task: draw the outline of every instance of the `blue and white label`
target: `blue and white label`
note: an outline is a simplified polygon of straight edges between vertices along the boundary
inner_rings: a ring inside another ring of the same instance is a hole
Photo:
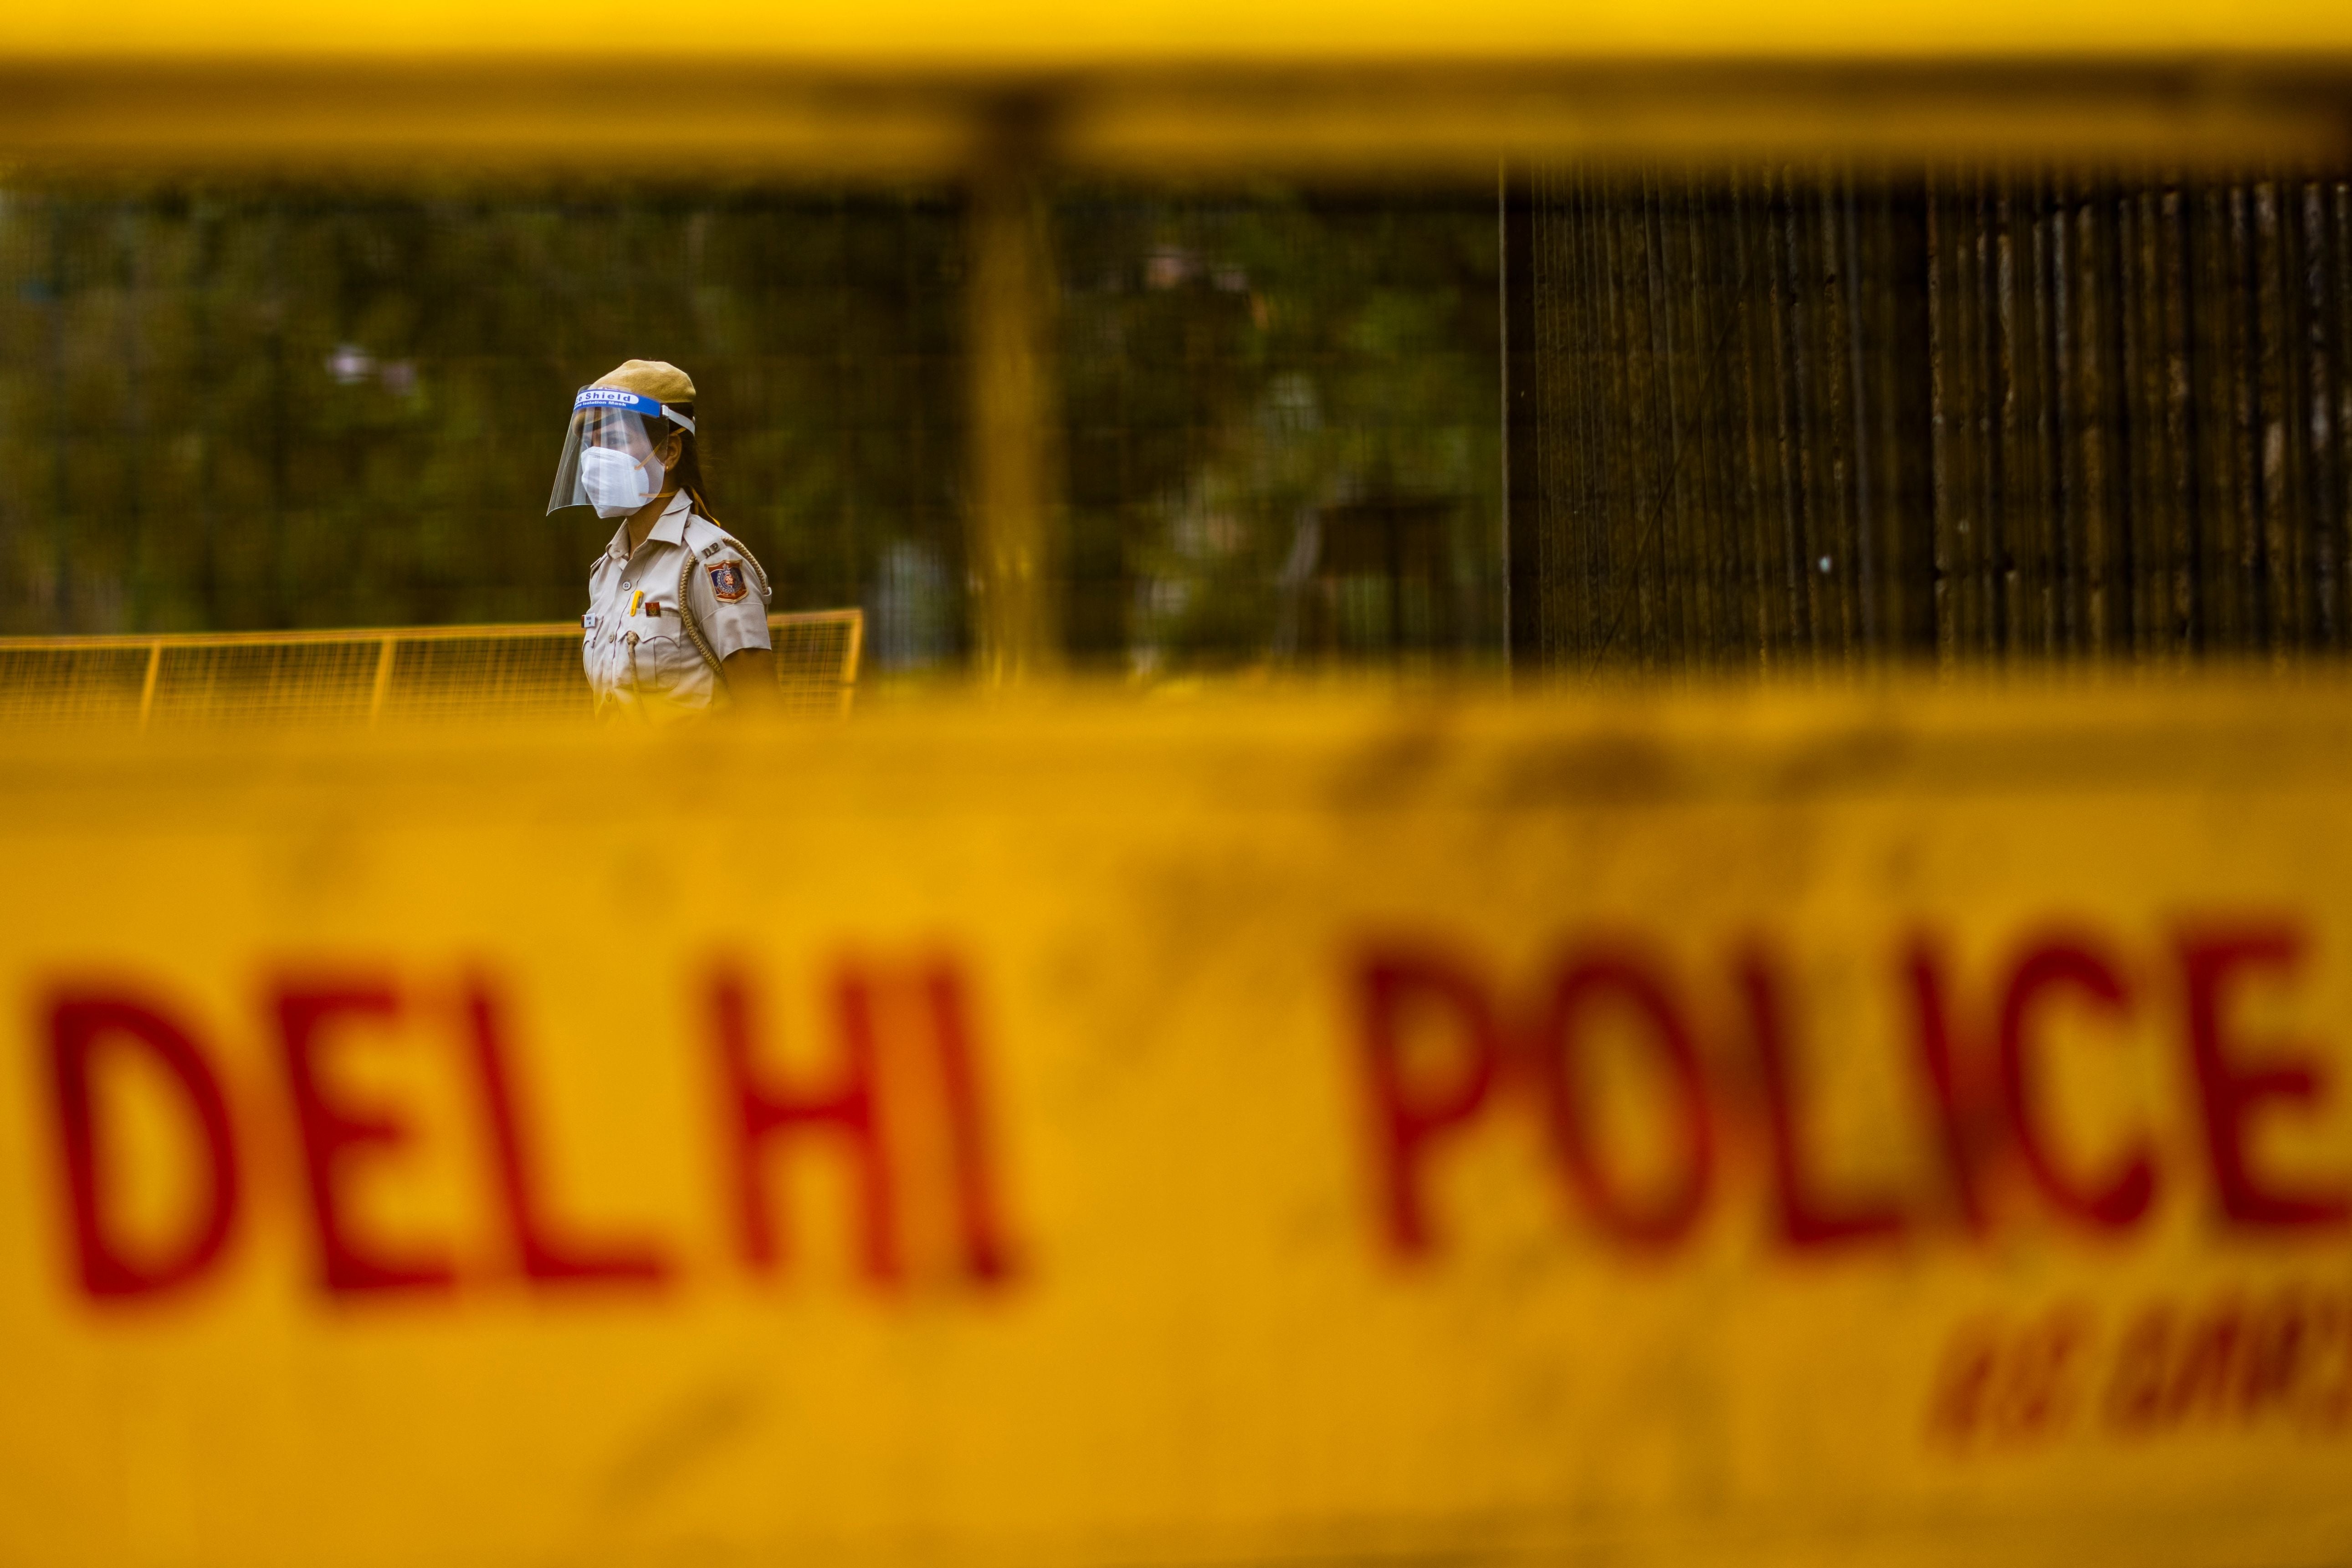
[[[622,388],[592,386],[581,390],[575,397],[574,409],[599,407],[624,409],[656,417],[664,416],[663,405],[656,400],[646,397]]]

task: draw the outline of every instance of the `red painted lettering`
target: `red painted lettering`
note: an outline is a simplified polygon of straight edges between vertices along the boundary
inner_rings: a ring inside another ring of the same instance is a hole
[[[737,1195],[740,1242],[744,1258],[755,1271],[771,1271],[789,1258],[789,1237],[784,1218],[769,1200],[764,1155],[769,1146],[808,1130],[846,1141],[862,1192],[863,1270],[876,1281],[892,1281],[898,1273],[889,1167],[876,1115],[876,1051],[870,994],[861,979],[844,973],[836,986],[835,1002],[844,1053],[844,1069],[837,1084],[808,1093],[761,1076],[754,1064],[754,1030],[744,984],[737,973],[722,970],[712,982],[712,1012],[733,1147],[732,1186]]]
[[[1980,1189],[1980,1168],[1991,1138],[1982,1109],[1972,1055],[1956,1048],[1956,1033],[1941,955],[1927,938],[1915,938],[1907,956],[1906,970],[1914,1005],[1915,1038],[1932,1097],[1938,1139],[1949,1179],[1954,1205],[1968,1230],[1981,1235],[1988,1222]]]
[[[2305,1358],[2315,1395],[2306,1404],[2306,1418],[2323,1428],[2340,1428],[2352,1415],[2352,1295],[2336,1293],[2320,1299],[2313,1310],[2310,1339],[2311,1353]],[[2328,1352],[2334,1352],[2333,1365],[2329,1365]]]
[[[1966,1323],[1948,1344],[1930,1399],[1927,1424],[1930,1438],[1951,1445],[1965,1445],[1976,1436],[1985,1421],[1989,1397],[2000,1363],[2003,1342],[1998,1325],[1989,1319]]]
[[[2248,1042],[2232,1038],[2226,1026],[2224,1006],[2226,988],[2248,971],[2292,972],[2303,955],[2301,934],[2286,927],[2269,927],[2226,933],[2192,933],[2180,939],[2189,1050],[2199,1084],[2205,1140],[2222,1213],[2235,1225],[2261,1228],[2297,1228],[2341,1226],[2352,1213],[2352,1197],[2341,1185],[2289,1187],[2256,1170],[2249,1144],[2253,1114],[2265,1101],[2281,1100],[2316,1107],[2325,1087],[2316,1063],[2273,1049],[2270,1066],[2250,1069],[2241,1059]]]
[[[2045,1441],[2063,1432],[2073,1421],[2081,1397],[2084,1352],[2093,1336],[2090,1311],[2081,1303],[2062,1303],[2041,1315],[2011,1325],[1989,1318],[1963,1323],[1949,1344],[1930,1400],[1928,1426],[1930,1437],[1958,1447],[1982,1442],[2012,1445]]]
[[[2189,1326],[2179,1355],[2173,1364],[2164,1403],[2164,1416],[2172,1423],[2198,1417],[2216,1418],[2230,1413],[2231,1393],[2242,1376],[2240,1363],[2243,1344],[2244,1315],[2238,1301],[2224,1299]]]
[[[532,1164],[519,1090],[508,1062],[502,1022],[488,986],[477,979],[467,993],[467,1007],[473,1058],[489,1133],[500,1198],[523,1275],[548,1285],[606,1282],[653,1284],[667,1277],[668,1265],[656,1247],[646,1242],[596,1241],[562,1236],[550,1215]]]
[[[442,1257],[420,1252],[400,1257],[356,1235],[343,1203],[343,1181],[353,1158],[371,1150],[388,1154],[410,1140],[407,1125],[388,1108],[354,1106],[331,1093],[323,1069],[325,1025],[343,1016],[389,1021],[399,1015],[397,996],[388,984],[362,984],[326,989],[282,988],[277,999],[277,1013],[289,1084],[295,1110],[323,1284],[332,1293],[352,1293],[448,1289],[454,1282],[454,1270]]]
[[[1713,1142],[1706,1084],[1687,1030],[1661,978],[1640,961],[1628,956],[1598,956],[1568,964],[1559,975],[1546,1010],[1527,1037],[1526,1046],[1544,1089],[1555,1143],[1571,1184],[1601,1228],[1621,1242],[1647,1248],[1667,1246],[1685,1236],[1705,1207],[1713,1171]],[[1658,1195],[1644,1201],[1622,1193],[1595,1152],[1580,1069],[1587,1033],[1581,1026],[1593,1010],[1613,1000],[1632,1010],[1645,1024],[1641,1037],[1651,1043],[1673,1080],[1676,1118],[1680,1125],[1678,1174]]]
[[[2145,1432],[2160,1425],[2164,1418],[2174,1313],[2168,1303],[2158,1303],[2141,1311],[2126,1331],[2116,1356],[2105,1398],[2106,1417],[2110,1425],[2128,1433]]]
[[[1740,955],[1738,969],[1765,1098],[1778,1213],[1782,1238],[1794,1248],[1810,1250],[1892,1237],[1903,1229],[1902,1212],[1889,1202],[1849,1199],[1843,1208],[1816,1190],[1805,1156],[1795,1065],[1786,1036],[1779,987],[1771,963],[1760,949],[1750,948]]]
[[[238,1173],[226,1099],[206,1060],[185,1028],[152,1006],[121,995],[66,993],[53,998],[49,1010],[49,1068],[57,1106],[79,1279],[87,1294],[100,1299],[151,1297],[185,1285],[203,1275],[223,1252],[238,1213]],[[181,1234],[142,1249],[121,1236],[109,1213],[103,1115],[93,1093],[92,1062],[100,1047],[142,1052],[170,1074],[204,1149],[202,1197],[189,1211]]]
[[[930,964],[922,981],[937,1044],[948,1111],[950,1153],[967,1272],[976,1279],[993,1283],[1010,1276],[1013,1263],[992,1173],[969,1008],[961,974],[953,965],[942,960]]]
[[[2241,1406],[2249,1416],[2261,1415],[2269,1406],[2290,1406],[2298,1390],[2308,1352],[2309,1316],[2303,1289],[2290,1285],[2256,1307],[2251,1316],[2242,1369]]]
[[[1395,1249],[1409,1256],[1426,1252],[1434,1245],[1421,1191],[1423,1164],[1435,1140],[1471,1120],[1484,1105],[1504,1056],[1502,1034],[1485,989],[1467,973],[1436,954],[1386,950],[1365,956],[1358,970],[1359,1001],[1387,1233]],[[1407,1073],[1403,1061],[1408,1012],[1446,1014],[1462,1045],[1457,1070],[1435,1082],[1428,1072]]]
[[[2014,967],[2001,1005],[1999,1038],[2001,1092],[2012,1140],[2024,1163],[2043,1194],[2063,1212],[2095,1226],[2116,1229],[2136,1223],[2148,1211],[2156,1184],[2154,1158],[2145,1139],[2126,1154],[2105,1183],[2092,1186],[2071,1177],[2055,1159],[2034,1107],[2038,1085],[2030,1057],[2029,1018],[2040,996],[2063,987],[2078,992],[2110,1014],[2126,1014],[2129,1008],[2125,990],[2113,967],[2085,942],[2054,941],[2030,947]]]

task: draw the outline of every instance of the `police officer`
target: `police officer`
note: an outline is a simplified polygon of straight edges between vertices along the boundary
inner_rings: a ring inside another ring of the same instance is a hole
[[[602,517],[626,519],[591,570],[589,609],[583,618],[584,666],[599,713],[659,720],[704,711],[720,702],[757,706],[772,695],[775,677],[766,617],[772,589],[759,562],[714,520],[702,491],[691,379],[671,363],[632,359],[579,394],[548,509],[588,504]]]

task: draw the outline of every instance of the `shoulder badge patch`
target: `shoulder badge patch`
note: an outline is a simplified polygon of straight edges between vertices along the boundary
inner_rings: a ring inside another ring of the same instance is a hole
[[[743,600],[749,592],[748,583],[740,561],[731,560],[708,567],[714,595],[719,601],[730,603]]]

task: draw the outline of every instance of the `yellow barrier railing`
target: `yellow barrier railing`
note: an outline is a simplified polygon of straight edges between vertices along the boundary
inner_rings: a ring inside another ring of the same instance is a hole
[[[0,724],[115,721],[147,726],[233,721],[347,722],[585,714],[590,707],[575,622],[318,631],[0,638]],[[852,608],[772,616],[769,621],[783,707],[801,714],[848,713],[862,651],[863,612]]]

